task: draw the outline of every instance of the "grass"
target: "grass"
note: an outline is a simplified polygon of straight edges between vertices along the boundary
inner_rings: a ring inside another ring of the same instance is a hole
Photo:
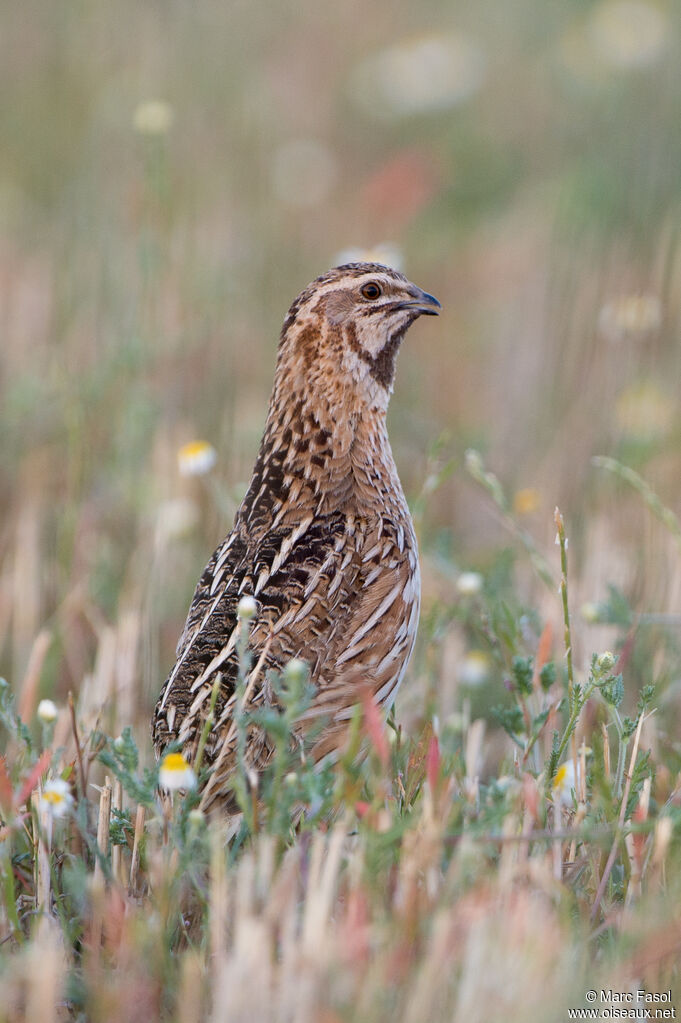
[[[82,734],[74,711],[58,745],[52,708],[42,703],[33,732],[17,715],[8,685],[0,689],[2,722],[9,744],[1,772],[4,1001],[6,1018],[130,1019],[432,1019],[564,1019],[569,1009],[586,1007],[586,991],[674,990],[679,950],[676,786],[652,751],[659,746],[653,685],[642,690],[633,716],[622,715],[626,632],[619,658],[607,651],[595,656],[582,683],[572,675],[566,541],[563,520],[557,512],[566,649],[554,649],[551,626],[534,619],[541,631],[536,642],[521,638],[529,609],[515,609],[495,590],[465,595],[449,612],[469,627],[483,629],[490,649],[504,664],[510,701],[492,712],[509,736],[514,753],[503,774],[480,778],[483,721],[433,721],[411,738],[391,718],[387,726],[369,700],[358,709],[348,753],[336,767],[317,772],[290,741],[291,727],[309,699],[304,671],[294,666],[278,683],[282,711],[257,720],[277,741],[278,756],[256,785],[243,761],[233,787],[242,812],[238,826],[204,818],[197,790],[159,797],[157,770],[144,768],[129,727],[114,739],[97,727]],[[55,778],[69,782],[61,798],[48,800]],[[247,619],[241,646],[245,688],[248,668]],[[243,735],[250,721],[245,710],[236,723]]]
[[[14,10],[2,40],[0,447],[0,856],[0,1020],[279,1020],[283,1021],[566,1020],[571,1009],[613,1007],[600,992],[667,992],[678,1005],[681,940],[679,542],[680,487],[678,174],[681,22],[672,4],[517,0],[498,3],[363,6],[272,3],[256,14],[246,5],[43,4],[32,0]],[[244,493],[262,428],[280,323],[294,294],[349,246],[368,248],[389,240],[410,277],[442,300],[443,316],[412,331],[401,355],[388,425],[419,535],[424,597],[417,649],[389,723],[361,703],[348,756],[332,771],[313,772],[287,740],[307,689],[295,670],[281,681],[283,713],[264,720],[280,752],[256,791],[246,769],[234,778],[243,817],[237,829],[204,818],[196,791],[161,801],[147,727],[196,579]],[[218,462],[206,475],[181,475],[177,452],[197,438],[211,442]]]

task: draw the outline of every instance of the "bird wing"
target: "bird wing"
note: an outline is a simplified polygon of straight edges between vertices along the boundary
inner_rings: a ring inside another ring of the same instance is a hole
[[[359,569],[351,592],[337,612],[325,645],[324,661],[318,665],[318,689],[314,702],[304,716],[303,723],[325,716],[326,726],[313,747],[312,756],[316,760],[337,748],[342,741],[349,720],[364,690],[380,705],[391,705],[412,651],[418,620],[420,597],[420,584],[416,543],[413,533],[405,536],[404,528],[383,517],[366,531],[359,546]]]
[[[238,604],[242,596],[253,595],[258,603],[258,615],[249,637],[249,651],[256,664],[266,646],[269,650],[264,667],[280,668],[296,655],[309,661],[311,648],[328,626],[330,606],[324,606],[323,594],[342,556],[341,552],[347,539],[345,516],[337,514],[326,517],[307,516],[295,523],[266,531],[257,541],[249,537],[246,522],[238,520],[232,533],[215,551],[199,580],[177,650],[177,660],[161,691],[154,716],[153,734],[157,754],[174,738],[190,748],[206,715],[216,671],[222,674],[216,721],[228,721],[239,667],[237,646]],[[344,586],[336,585],[337,599],[342,599],[355,580],[351,557],[343,567]]]
[[[166,745],[179,737],[183,726],[191,716],[196,694],[196,682],[204,673],[212,658],[211,650],[218,650],[234,630],[239,587],[248,567],[247,546],[237,526],[213,553],[200,578],[192,599],[185,624],[176,649],[176,661],[162,688],[156,705],[152,726],[152,735],[157,756],[161,754]]]
[[[363,685],[368,685],[380,701],[390,698],[411,649],[416,618],[408,607],[415,554],[404,542],[403,529],[383,520],[366,521],[338,512],[325,517],[311,516],[267,532],[250,550],[244,528],[239,525],[214,554],[200,580],[192,602],[178,652],[178,660],[161,693],[155,717],[154,738],[158,752],[175,737],[190,754],[195,747],[207,713],[217,671],[221,676],[214,723],[206,745],[206,759],[221,761],[219,775],[229,775],[233,752],[223,748],[232,724],[238,664],[238,602],[244,594],[254,595],[259,611],[248,640],[252,661],[260,670],[249,695],[251,704],[275,699],[266,681],[266,669],[281,669],[293,656],[307,661],[317,692],[305,719],[304,729],[323,717],[335,726],[324,730],[326,741],[346,727]],[[400,621],[387,630],[385,618],[395,616]],[[389,643],[381,642],[381,634],[395,637]],[[211,788],[219,785],[219,777],[213,778]],[[409,632],[410,613],[414,628]]]

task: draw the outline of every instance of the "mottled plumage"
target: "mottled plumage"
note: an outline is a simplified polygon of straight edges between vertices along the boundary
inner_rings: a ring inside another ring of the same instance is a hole
[[[264,434],[248,491],[237,513],[232,531],[215,551],[199,581],[177,649],[177,661],[161,691],[152,725],[157,755],[173,740],[179,739],[186,757],[193,760],[217,673],[221,674],[220,693],[204,756],[211,769],[203,794],[203,806],[227,806],[235,753],[235,730],[232,721],[237,660],[237,605],[244,595],[254,596],[258,610],[249,635],[255,671],[249,693],[251,706],[275,701],[266,671],[281,668],[294,656],[306,660],[316,692],[306,718],[325,722],[310,753],[316,760],[341,746],[352,710],[366,685],[386,708],[392,703],[410,656],[416,633],[420,594],[418,552],[411,519],[392,456],[386,428],[386,412],[393,383],[396,355],[406,330],[420,314],[436,314],[440,304],[397,272],[379,264],[357,263],[335,268],[313,282],[292,304],[281,333],[275,379]],[[252,732],[247,757],[255,769],[266,764],[272,752],[265,735]]]

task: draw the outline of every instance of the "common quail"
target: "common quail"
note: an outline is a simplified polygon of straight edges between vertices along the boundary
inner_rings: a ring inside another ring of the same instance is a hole
[[[220,678],[212,725],[202,756],[207,769],[202,806],[225,811],[234,803],[230,783],[236,758],[235,700],[239,601],[246,595],[256,600],[249,642],[253,667],[247,689],[250,708],[277,702],[268,674],[297,657],[307,662],[315,696],[297,726],[302,737],[313,726],[311,756],[316,761],[342,748],[353,709],[365,688],[384,709],[391,706],[413,650],[419,613],[420,577],[416,537],[387,436],[386,412],[394,381],[396,356],[408,327],[422,314],[436,315],[441,305],[395,270],[376,263],[352,263],[332,269],[312,282],[292,303],[281,332],[273,390],[263,437],[248,491],[236,514],[233,529],[216,550],[200,577],[177,648],[177,660],[162,689],[151,725],[158,756],[175,740],[190,764],[195,757],[217,674]],[[246,754],[249,768],[262,770],[273,754],[272,744],[264,730],[250,728]]]

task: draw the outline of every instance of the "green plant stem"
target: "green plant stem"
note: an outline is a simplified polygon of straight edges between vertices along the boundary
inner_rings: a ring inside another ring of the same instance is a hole
[[[585,690],[582,698],[575,701],[574,705],[570,711],[570,715],[558,748],[556,759],[556,764],[560,763],[560,761],[565,754],[569,740],[572,736],[580,714],[583,707],[591,695],[595,686],[592,685]],[[551,779],[549,777],[548,781],[550,785]]]
[[[618,735],[618,758],[615,779],[615,794],[619,795],[621,791],[626,755],[627,742],[624,738],[624,727],[619,713],[616,707],[612,707],[612,713]]]
[[[533,568],[543,583],[551,590],[555,590],[555,580],[547,561],[539,551],[532,536],[516,522],[510,511],[509,505],[498,478],[492,473],[486,470],[479,452],[472,450],[467,450],[465,457],[465,466],[470,475],[486,490],[499,510],[504,525],[526,550]]]
[[[681,551],[681,523],[672,510],[664,505],[653,489],[638,473],[613,458],[604,456],[594,456],[591,461],[595,467],[604,469],[616,476],[637,491],[653,514],[669,531],[673,537],[679,550]]]
[[[200,771],[207,738],[211,731],[214,723],[214,714],[222,679],[222,673],[218,672],[212,687],[208,714],[204,722],[200,738],[194,765],[194,770],[198,777]]]
[[[246,759],[247,731],[245,703],[248,695],[248,677],[250,662],[248,647],[249,633],[249,627],[248,620],[239,620],[239,636],[237,642],[238,666],[238,680],[236,689],[233,715],[236,728],[237,752],[237,761],[242,784],[242,808],[252,833],[255,828],[255,815],[253,799],[248,796],[252,793]]]
[[[574,699],[574,680],[572,654],[571,628],[568,601],[567,563],[567,542],[565,533],[563,516],[556,507],[554,515],[560,549],[561,565],[561,581],[560,586],[563,610],[564,632],[568,681],[568,689],[569,705],[571,713]]]
[[[17,912],[11,850],[11,838],[9,833],[3,843],[5,853],[2,865],[2,885],[4,892],[5,904],[8,921],[12,928],[13,936],[18,943],[23,944],[24,938]]]

